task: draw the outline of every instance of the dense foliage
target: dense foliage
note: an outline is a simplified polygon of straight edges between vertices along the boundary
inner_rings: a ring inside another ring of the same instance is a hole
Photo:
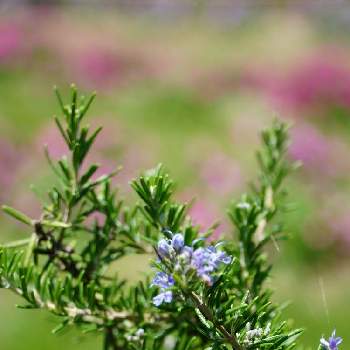
[[[21,296],[26,302],[20,307],[45,309],[59,317],[60,322],[53,332],[57,332],[70,325],[77,325],[84,331],[98,331],[104,334],[103,349],[172,349],[176,350],[215,349],[251,350],[256,349],[288,350],[294,347],[301,330],[292,328],[281,316],[282,307],[271,302],[271,293],[265,283],[272,269],[264,249],[269,243],[278,248],[278,241],[285,237],[283,226],[278,217],[285,207],[283,181],[293,167],[284,159],[288,143],[287,127],[282,123],[276,122],[262,133],[262,148],[258,153],[259,177],[249,191],[231,205],[228,212],[232,225],[232,239],[218,242],[211,237],[214,228],[202,233],[187,214],[188,205],[177,203],[173,198],[173,183],[162,166],[146,172],[130,184],[141,200],[133,206],[128,206],[120,198],[111,181],[115,173],[97,177],[98,164],[86,164],[86,158],[101,128],[91,131],[82,122],[95,96],[79,97],[76,88],[72,86],[72,95],[69,104],[64,103],[58,91],[57,96],[64,117],[54,119],[69,150],[69,155],[55,162],[46,151],[47,159],[58,181],[49,191],[39,219],[32,219],[12,208],[4,206],[4,211],[30,227],[33,232],[30,238],[2,245],[0,256],[1,287],[9,289]],[[129,254],[146,254],[152,257],[153,274],[132,285],[114,275],[113,263]],[[320,348],[336,349],[342,340],[334,335],[328,340],[322,339]]]

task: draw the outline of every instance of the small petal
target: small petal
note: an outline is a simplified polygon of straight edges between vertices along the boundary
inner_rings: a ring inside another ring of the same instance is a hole
[[[217,255],[217,261],[225,264],[229,264],[231,261],[233,259],[224,252],[219,252]]]
[[[159,306],[163,303],[164,299],[164,297],[163,293],[162,293],[158,295],[153,298],[153,304],[158,307]]]
[[[163,258],[169,258],[173,249],[170,245],[167,240],[163,239],[158,242],[158,248],[157,250],[159,255]]]
[[[184,246],[184,238],[182,234],[178,233],[174,235],[172,239],[172,247],[178,252],[180,252]]]
[[[151,286],[155,286],[166,289],[174,285],[174,281],[173,277],[163,272],[158,272],[155,276],[152,281]]]
[[[167,291],[163,293],[164,295],[164,302],[166,303],[170,303],[172,301],[173,297],[173,293],[171,291]]]
[[[338,345],[342,343],[343,339],[341,337],[337,337],[336,340],[336,344]]]
[[[321,345],[323,345],[327,347],[328,349],[329,344],[327,340],[323,338],[321,338],[320,341]]]
[[[173,293],[170,291],[166,291],[159,294],[153,298],[153,304],[156,306],[160,306],[163,302],[165,303],[169,303],[171,302],[173,297]]]

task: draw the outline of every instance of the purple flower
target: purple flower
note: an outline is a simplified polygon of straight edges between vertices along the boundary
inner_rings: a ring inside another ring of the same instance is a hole
[[[173,297],[173,293],[170,291],[163,291],[163,292],[159,294],[153,298],[153,303],[155,306],[159,306],[163,303],[169,303],[172,301]]]
[[[193,252],[191,264],[193,268],[197,271],[197,275],[203,279],[203,280],[209,284],[212,284],[212,279],[211,274],[218,268],[221,263],[228,264],[231,262],[231,258],[226,253],[221,251],[217,252],[216,248],[212,246],[205,248],[199,248]]]
[[[157,251],[161,258],[165,258],[168,260],[160,261],[166,264],[167,268],[166,272],[162,271],[158,272],[153,279],[151,285],[160,288],[160,293],[153,298],[153,304],[158,306],[164,303],[171,303],[174,293],[170,290],[175,284],[174,278],[168,273],[169,268],[171,272],[189,279],[184,282],[189,283],[196,276],[207,284],[211,286],[215,278],[214,274],[222,264],[229,264],[232,258],[222,251],[217,251],[217,246],[201,247],[196,249],[192,246],[186,246],[184,242],[184,236],[180,233],[174,234],[171,240],[162,239],[158,242]],[[195,245],[200,240],[196,240],[191,244]]]
[[[166,239],[162,239],[158,242],[158,246],[157,250],[160,257],[165,258],[170,258],[173,252],[173,248],[168,242]]]
[[[184,246],[184,238],[182,234],[178,233],[174,235],[172,239],[172,246],[175,250],[176,252],[180,252]]]
[[[163,272],[158,272],[154,278],[153,278],[151,286],[156,286],[165,289],[169,288],[174,285],[174,281],[173,277]]]
[[[221,263],[226,264],[226,265],[231,263],[232,258],[229,256],[224,252],[221,251],[216,253],[216,261],[217,263]]]
[[[340,337],[336,337],[336,331],[334,330],[331,336],[328,340],[328,341],[322,337],[320,341],[323,348],[323,349],[330,350],[338,350],[338,344],[339,346],[342,342],[342,338]]]
[[[211,251],[207,248],[198,248],[198,249],[194,251],[192,260],[191,264],[193,268],[197,271],[197,275],[210,285],[212,284],[212,279],[210,275],[215,269],[215,264]]]

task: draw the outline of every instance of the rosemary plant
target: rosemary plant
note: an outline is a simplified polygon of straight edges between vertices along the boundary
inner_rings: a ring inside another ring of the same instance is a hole
[[[232,238],[222,241],[209,240],[212,231],[202,232],[192,222],[187,213],[188,205],[177,203],[173,198],[173,183],[161,166],[147,172],[130,183],[141,201],[130,207],[121,200],[110,182],[114,173],[95,178],[98,164],[86,164],[86,157],[101,129],[90,131],[83,121],[95,95],[88,98],[80,97],[73,85],[69,103],[65,104],[56,89],[57,97],[63,117],[54,119],[70,153],[57,161],[52,159],[46,150],[47,160],[57,180],[56,185],[49,190],[39,218],[33,219],[10,207],[2,206],[5,212],[28,226],[30,238],[1,245],[0,254],[0,285],[23,297],[24,303],[21,307],[44,309],[57,316],[59,322],[53,333],[71,325],[77,325],[84,331],[95,331],[103,334],[103,349],[183,350],[216,349],[250,350],[257,349],[285,350],[294,348],[301,330],[291,328],[282,318],[281,307],[271,301],[271,291],[264,285],[272,269],[265,251],[266,246],[284,238],[283,228],[277,216],[283,211],[285,192],[282,183],[293,167],[284,159],[288,142],[287,128],[283,123],[275,122],[272,127],[262,133],[262,147],[258,154],[259,176],[249,192],[231,205],[228,212],[232,225]],[[117,277],[111,265],[128,254],[148,254],[153,269],[144,280],[131,284]],[[329,340],[321,339],[320,349],[338,349],[341,339],[333,335]]]

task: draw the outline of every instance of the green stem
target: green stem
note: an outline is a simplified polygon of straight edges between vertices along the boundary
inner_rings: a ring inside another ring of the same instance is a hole
[[[104,344],[103,346],[104,350],[118,350],[118,346],[117,346],[115,337],[113,333],[113,328],[109,327],[105,329]]]
[[[189,295],[191,299],[195,304],[196,306],[206,319],[212,323],[215,327],[225,338],[232,346],[232,350],[244,350],[244,347],[241,346],[238,341],[235,335],[231,334],[225,327],[225,326],[218,321],[215,317],[210,309],[200,298],[199,296],[192,291],[189,294]]]

